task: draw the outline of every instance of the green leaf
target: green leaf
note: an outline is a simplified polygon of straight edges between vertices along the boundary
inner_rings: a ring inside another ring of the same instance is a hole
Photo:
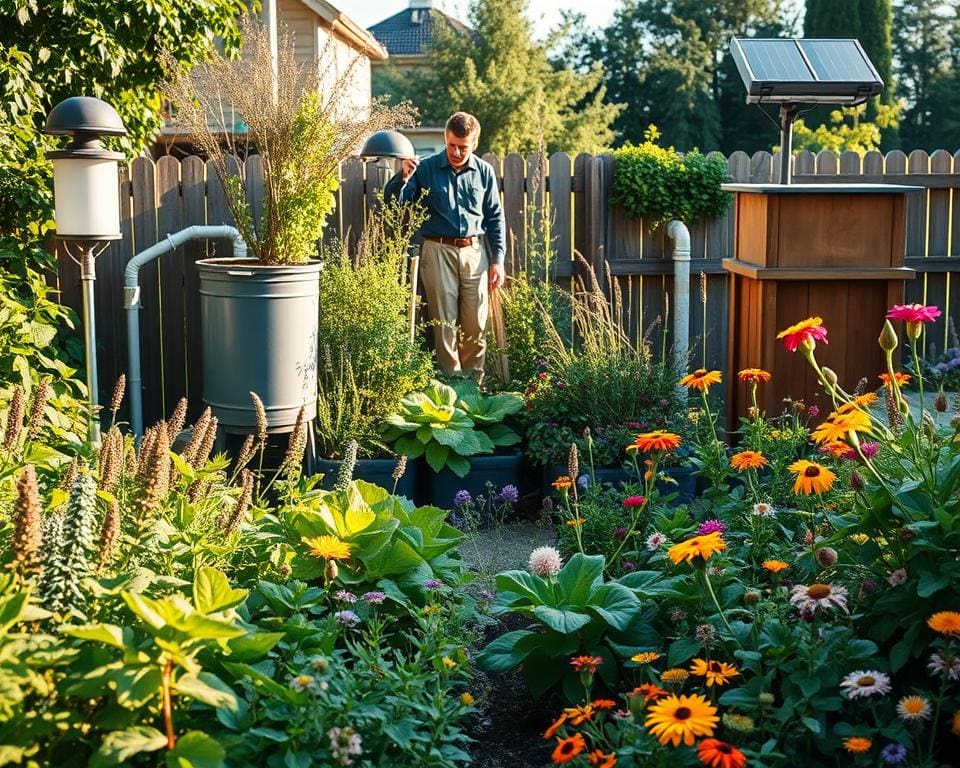
[[[178,454],[171,450],[169,453],[170,458],[179,474],[189,481],[196,479],[196,473],[191,465]]]
[[[214,739],[205,733],[197,731],[190,731],[178,739],[174,748],[167,753],[166,758],[167,768],[224,768],[226,753],[224,748]]]
[[[132,630],[114,625],[102,623],[77,626],[65,626],[61,630],[64,634],[81,639],[101,642],[120,649],[133,648],[133,635]]]
[[[585,555],[581,553],[577,553],[564,565],[557,577],[557,583],[561,590],[565,601],[569,604],[576,607],[584,607],[588,605],[590,596],[596,587],[602,583],[605,558],[601,555]]]
[[[478,654],[477,661],[480,668],[488,672],[505,672],[515,668],[529,656],[537,648],[539,635],[528,630],[516,630],[502,635],[490,643]]]
[[[4,634],[8,629],[19,621],[22,614],[27,603],[28,593],[23,591],[0,597],[0,635]]]
[[[821,725],[819,721],[811,717],[802,717],[801,719],[805,727],[810,731],[815,734],[819,735],[822,731]]]
[[[383,727],[383,732],[398,746],[402,749],[408,749],[412,738],[416,735],[417,731],[413,723],[409,719],[405,719],[398,722],[388,722]]]
[[[537,606],[532,610],[533,615],[547,626],[555,631],[565,635],[571,634],[590,624],[592,618],[587,614],[571,610],[560,610],[546,606]]]
[[[549,585],[540,577],[524,570],[513,570],[499,573],[496,577],[497,605],[503,607],[507,606],[512,607],[520,605],[558,605],[557,601]],[[510,595],[519,595],[519,600]]]
[[[232,639],[228,641],[231,659],[235,661],[255,661],[262,658],[286,635],[282,632],[259,632],[249,633]]]
[[[109,766],[118,766],[126,764],[130,759],[144,752],[152,752],[164,748],[168,742],[165,735],[155,728],[141,726],[135,726],[122,731],[115,731],[107,734],[100,747],[91,759],[88,768],[105,768]]]
[[[430,442],[426,449],[426,459],[431,468],[436,472],[440,472],[446,464],[450,452],[450,448],[437,442]]]
[[[235,711],[238,705],[236,695],[230,687],[214,674],[207,672],[201,672],[197,675],[186,674],[178,678],[173,686],[173,690],[177,693],[194,699],[216,709],[222,708]]]
[[[456,475],[462,478],[469,474],[471,467],[469,460],[461,456],[454,454],[450,454],[447,458],[447,467]]]
[[[195,576],[193,588],[193,599],[196,609],[203,614],[208,614],[223,611],[243,603],[248,594],[248,590],[231,588],[230,584],[225,574],[213,567],[201,567]]]
[[[614,582],[602,586],[594,592],[590,599],[588,607],[604,618],[610,626],[622,631],[626,631],[641,608],[641,604],[635,593],[620,584]]]
[[[671,667],[679,666],[697,655],[702,645],[695,639],[691,637],[681,637],[671,643],[668,652],[668,665]]]
[[[917,593],[919,597],[925,598],[929,597],[950,584],[954,581],[954,576],[951,568],[940,571],[925,570],[921,573],[917,587]]]
[[[159,699],[161,683],[161,671],[159,667],[152,664],[148,666],[124,666],[113,671],[110,676],[116,686],[116,698],[118,705],[131,710],[136,709],[155,699]]]

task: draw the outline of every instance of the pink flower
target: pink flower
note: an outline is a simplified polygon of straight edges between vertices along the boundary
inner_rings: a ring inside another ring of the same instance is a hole
[[[630,496],[625,498],[623,502],[623,506],[629,508],[633,508],[643,506],[646,500],[643,496]]]
[[[943,313],[935,306],[926,306],[919,304],[911,304],[907,305],[895,305],[887,313],[886,318],[893,320],[902,320],[912,324],[932,322]]]
[[[777,335],[777,339],[782,339],[788,352],[795,352],[803,344],[808,351],[812,351],[818,340],[827,343],[827,329],[822,325],[823,321],[821,317],[811,317],[791,326]]]
[[[714,532],[724,533],[728,527],[723,521],[715,519],[705,520],[699,527],[697,534],[700,535],[707,535]]]
[[[873,458],[879,451],[879,444],[872,442],[865,442],[860,444],[860,449],[865,457],[869,459]],[[851,448],[842,454],[843,458],[850,460],[859,460],[859,455],[855,449]]]

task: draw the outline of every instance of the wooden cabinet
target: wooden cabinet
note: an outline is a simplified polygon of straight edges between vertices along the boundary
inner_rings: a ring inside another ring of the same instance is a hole
[[[828,331],[828,345],[818,344],[816,359],[836,372],[843,387],[850,392],[862,376],[867,378],[870,391],[879,385],[878,374],[885,369],[883,353],[877,342],[887,308],[903,301],[904,280],[913,278],[914,271],[903,267],[906,194],[921,188],[883,184],[785,185],[728,184],[723,188],[735,193],[735,258],[723,260],[730,275],[730,315],[728,397],[731,428],[750,405],[748,389],[737,381],[737,371],[754,366],[772,373],[773,381],[759,386],[758,404],[769,415],[779,414],[787,397],[818,407],[824,416],[833,408],[802,354],[786,352],[776,333],[811,316],[821,316]]]

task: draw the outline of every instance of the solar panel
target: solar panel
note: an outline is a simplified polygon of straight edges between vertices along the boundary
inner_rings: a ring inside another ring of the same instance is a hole
[[[871,80],[874,75],[862,49],[858,46],[849,44],[856,41],[842,40],[800,40],[799,45],[808,59],[819,80],[838,81],[848,81]]]
[[[747,103],[818,104],[857,104],[882,91],[883,82],[856,39],[812,40],[790,38],[780,39],[762,39],[734,38],[731,43],[731,53],[747,91]]]

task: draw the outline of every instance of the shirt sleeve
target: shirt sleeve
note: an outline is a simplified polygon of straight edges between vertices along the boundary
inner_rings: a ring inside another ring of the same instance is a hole
[[[402,169],[397,171],[390,179],[384,187],[384,197],[386,201],[394,200],[398,200],[403,203],[407,203],[419,198],[421,189],[419,177],[419,166],[405,183],[403,180],[402,173]]]
[[[488,173],[485,184],[483,203],[484,230],[487,236],[492,255],[493,263],[503,265],[505,258],[505,230],[504,219],[497,181],[494,173]]]

